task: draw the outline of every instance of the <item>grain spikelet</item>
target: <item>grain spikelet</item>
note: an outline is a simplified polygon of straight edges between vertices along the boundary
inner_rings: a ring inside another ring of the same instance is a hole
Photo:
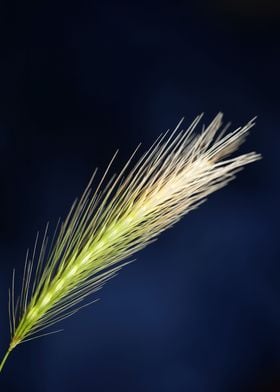
[[[9,297],[11,340],[9,349],[0,366],[1,370],[10,352],[19,344],[41,336],[47,328],[77,312],[84,304],[85,298],[100,289],[107,280],[113,277],[124,264],[118,264],[154,240],[161,232],[171,226],[185,214],[202,203],[209,194],[226,185],[243,166],[259,159],[260,155],[253,152],[233,158],[227,157],[241,145],[253,124],[253,120],[245,126],[227,134],[222,129],[222,115],[218,114],[209,126],[196,135],[194,131],[202,116],[197,117],[187,131],[180,131],[181,121],[173,132],[168,132],[160,136],[151,147],[129,171],[134,154],[119,175],[115,176],[104,186],[112,160],[95,192],[91,190],[92,179],[79,201],[75,202],[65,221],[59,225],[51,246],[48,246],[48,226],[41,241],[36,237],[34,251],[26,256],[19,298],[15,299],[15,272],[13,272],[12,286]]]

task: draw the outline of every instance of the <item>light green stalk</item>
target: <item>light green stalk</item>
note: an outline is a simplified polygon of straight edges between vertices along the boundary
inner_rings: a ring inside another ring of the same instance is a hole
[[[12,350],[13,349],[9,348],[2,360],[0,366],[0,372],[2,372],[2,370],[7,360],[9,355]]]
[[[1,371],[11,351],[19,344],[41,336],[42,331],[76,312],[85,305],[81,305],[85,298],[96,291],[122,267],[119,263],[144,247],[158,236],[160,232],[171,226],[185,214],[202,203],[209,194],[227,184],[243,166],[260,158],[259,154],[251,153],[228,159],[224,158],[237,149],[253,125],[253,121],[225,136],[223,131],[216,137],[217,132],[221,127],[222,116],[219,114],[201,134],[195,135],[193,130],[201,118],[199,116],[186,131],[178,131],[181,122],[172,134],[167,133],[160,137],[154,144],[139,160],[131,171],[124,177],[133,156],[118,176],[110,180],[102,192],[101,190],[111,162],[94,194],[90,188],[92,180],[79,201],[75,202],[66,220],[62,223],[49,254],[46,253],[48,239],[46,230],[39,251],[37,236],[32,256],[27,255],[19,298],[15,302],[15,272],[10,295],[10,318],[11,342],[7,353],[0,366]]]

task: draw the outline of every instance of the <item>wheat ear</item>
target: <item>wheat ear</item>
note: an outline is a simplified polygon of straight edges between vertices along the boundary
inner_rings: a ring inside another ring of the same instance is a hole
[[[11,341],[9,348],[0,365],[1,371],[10,352],[19,344],[41,336],[45,329],[77,312],[83,305],[84,299],[97,290],[122,267],[119,263],[144,247],[152,241],[164,230],[171,226],[185,214],[202,203],[209,194],[226,185],[243,166],[259,159],[260,155],[253,152],[232,158],[226,158],[241,145],[253,124],[252,120],[245,126],[227,134],[222,127],[222,115],[218,114],[207,128],[203,127],[202,132],[197,135],[194,131],[201,118],[197,117],[186,131],[180,131],[181,121],[173,132],[168,132],[160,136],[151,147],[138,161],[133,168],[128,171],[133,155],[120,173],[103,186],[111,162],[95,192],[90,190],[92,179],[79,201],[75,202],[66,219],[61,225],[47,255],[48,234],[46,230],[39,248],[37,236],[33,253],[26,257],[20,294],[16,300],[15,292],[15,272],[13,272],[12,286],[9,296],[9,302]]]

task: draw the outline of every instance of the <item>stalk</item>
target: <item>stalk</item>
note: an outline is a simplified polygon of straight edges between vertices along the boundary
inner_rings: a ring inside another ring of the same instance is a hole
[[[6,362],[12,350],[12,348],[9,348],[7,351],[0,364],[0,373],[1,373]]]

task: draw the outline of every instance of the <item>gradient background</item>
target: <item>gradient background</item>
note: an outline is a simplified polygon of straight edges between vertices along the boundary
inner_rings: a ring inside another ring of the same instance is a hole
[[[1,2],[0,7],[0,150],[1,184],[0,254],[1,270],[0,280],[1,352],[8,345],[7,293],[13,266],[22,268],[27,247],[32,246],[37,229],[42,230],[47,220],[54,226],[58,217],[66,214],[74,198],[81,193],[95,167],[104,169],[117,147],[122,149],[114,169],[120,168],[140,140],[147,147],[160,132],[173,127],[183,115],[186,127],[197,114],[204,111],[206,123],[220,110],[238,127],[257,114],[257,125],[241,151],[258,150],[265,158],[239,174],[236,181],[214,195],[198,210],[189,215],[138,256],[138,261],[129,266],[100,293],[101,301],[61,324],[66,332],[20,346],[10,358],[0,380],[0,392],[55,392],[60,391],[169,392],[280,391],[280,355],[279,166],[280,8],[272,1],[165,1],[82,1]]]

